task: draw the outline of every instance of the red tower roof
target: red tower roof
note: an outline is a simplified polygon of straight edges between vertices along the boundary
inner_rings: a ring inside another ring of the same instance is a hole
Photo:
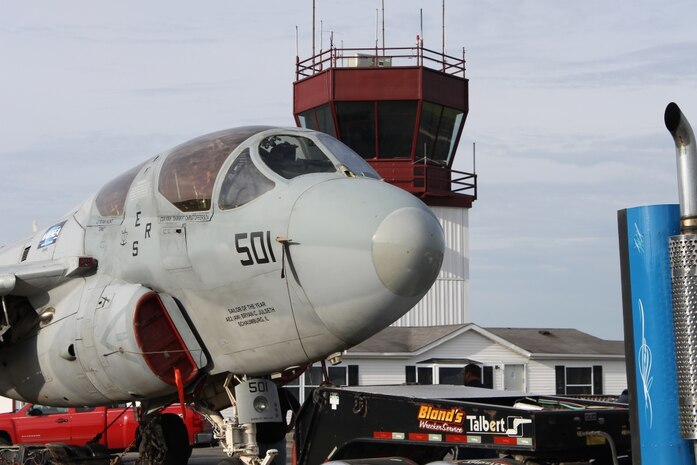
[[[468,111],[468,81],[465,77],[465,61],[417,46],[412,48],[348,49],[334,48],[297,63],[294,87],[294,115],[298,126],[319,130],[334,136],[352,148],[370,163],[385,180],[418,196],[431,205],[470,207],[476,198],[476,174],[452,170],[453,160]]]

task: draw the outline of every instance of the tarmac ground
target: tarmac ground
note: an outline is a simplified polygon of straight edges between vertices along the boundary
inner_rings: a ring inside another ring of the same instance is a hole
[[[221,447],[215,446],[211,447],[198,447],[193,449],[192,454],[188,462],[189,465],[216,465],[223,459],[227,458],[227,456],[223,451]],[[121,462],[125,465],[133,465],[138,457],[138,452],[130,452],[125,454]],[[288,455],[288,461],[290,461],[290,457]]]
[[[194,448],[189,461],[189,465],[216,465],[223,459],[227,458],[227,456],[220,447],[206,447],[204,448]],[[129,452],[123,456],[121,463],[125,465],[133,465],[136,461],[138,457],[138,452]]]

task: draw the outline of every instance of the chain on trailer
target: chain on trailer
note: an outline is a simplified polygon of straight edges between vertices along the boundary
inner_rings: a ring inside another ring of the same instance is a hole
[[[60,444],[37,445],[27,445],[3,446],[0,450],[0,465],[109,465],[110,456],[106,454],[99,448],[93,448],[88,445],[83,446],[79,446]]]

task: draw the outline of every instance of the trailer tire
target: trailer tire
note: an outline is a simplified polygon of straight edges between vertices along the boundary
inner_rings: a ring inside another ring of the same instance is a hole
[[[91,443],[83,446],[87,452],[89,457],[105,457],[109,455],[109,451],[108,451],[107,447],[102,444],[96,443]]]

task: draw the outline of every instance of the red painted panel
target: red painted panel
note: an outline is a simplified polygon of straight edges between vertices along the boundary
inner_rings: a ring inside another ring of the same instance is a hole
[[[334,93],[334,99],[342,101],[391,100],[417,100],[421,95],[420,68],[341,68],[335,70]]]
[[[467,114],[468,108],[468,80],[456,76],[446,75],[429,69],[423,68],[423,99],[427,101],[462,110]]]
[[[294,114],[296,115],[301,112],[318,106],[328,102],[330,98],[330,89],[331,75],[335,72],[331,69],[300,81],[294,82]]]
[[[143,357],[151,370],[163,381],[175,386],[174,368],[179,368],[185,384],[196,375],[198,369],[190,353],[169,316],[159,296],[154,291],[142,296],[137,303],[134,318],[134,327],[136,340],[143,353]]]

